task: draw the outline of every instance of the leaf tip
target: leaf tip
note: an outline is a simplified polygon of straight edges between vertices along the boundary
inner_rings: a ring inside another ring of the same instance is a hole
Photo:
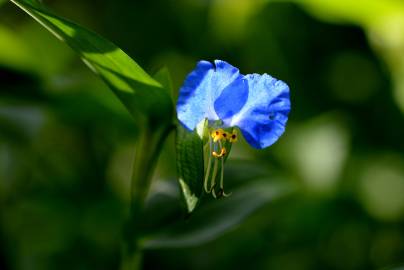
[[[198,198],[195,194],[192,193],[190,188],[182,178],[180,178],[179,181],[181,190],[184,197],[187,210],[188,214],[192,213],[195,209],[197,205],[199,199]]]

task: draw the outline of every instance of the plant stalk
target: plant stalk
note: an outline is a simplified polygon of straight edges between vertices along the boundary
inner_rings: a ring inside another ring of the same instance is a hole
[[[138,244],[138,240],[141,235],[141,224],[145,201],[149,190],[156,163],[165,139],[173,128],[173,125],[156,132],[156,130],[145,129],[139,136],[136,151],[131,182],[131,196],[129,218],[124,229],[124,243],[121,270],[137,270],[141,268],[142,254]]]

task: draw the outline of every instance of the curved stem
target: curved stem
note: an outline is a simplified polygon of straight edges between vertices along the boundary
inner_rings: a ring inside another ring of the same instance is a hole
[[[158,157],[164,141],[173,127],[170,126],[158,132],[146,129],[139,135],[139,139],[137,145],[131,181],[131,196],[129,217],[126,225],[124,229],[124,240],[123,255],[121,269],[124,270],[131,270],[140,269],[142,255],[137,243],[141,232],[141,223],[145,200],[148,193],[151,181]]]

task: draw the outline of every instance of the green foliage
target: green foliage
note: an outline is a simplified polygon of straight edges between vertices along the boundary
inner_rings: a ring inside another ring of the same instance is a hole
[[[393,267],[384,268],[381,270],[404,270],[404,266],[397,266]]]
[[[72,22],[52,14],[43,8],[38,4],[31,1],[17,0],[10,0],[36,20],[56,37],[67,44],[79,54],[87,65],[104,80],[115,93],[133,116],[137,120],[138,124],[148,124],[153,128],[165,126],[170,123],[173,110],[171,101],[167,93],[159,83],[152,78],[132,59],[114,44],[92,32]]]
[[[164,89],[168,92],[168,93],[172,98],[174,95],[174,90],[172,81],[170,73],[167,67],[163,67],[155,74],[154,74],[153,78],[162,85]]]
[[[291,186],[285,183],[273,181],[266,179],[253,182],[238,189],[234,190],[234,194],[228,198],[219,200],[215,200],[206,205],[194,213],[186,223],[180,220],[166,228],[162,233],[150,236],[141,241],[142,247],[146,249],[173,248],[183,248],[201,245],[217,238],[229,231],[242,222],[257,209],[290,193],[292,190]]]
[[[203,153],[204,141],[207,125],[207,120],[203,120],[193,132],[188,131],[180,124],[178,124],[176,142],[178,179],[187,210],[189,213],[193,211],[197,205],[202,194],[204,175],[204,158]]]
[[[33,52],[29,48],[29,46],[20,39],[19,36],[9,29],[5,27],[0,25],[0,64],[5,66],[19,70],[26,71],[32,71],[33,58],[32,54]]]
[[[198,197],[197,210],[187,216],[181,205],[181,193],[177,182],[174,134],[167,139],[155,171],[139,234],[143,269],[274,269],[297,270],[326,269],[401,269],[404,259],[403,200],[404,136],[403,115],[397,104],[402,104],[403,56],[403,1],[390,0],[330,1],[300,0],[287,1],[247,0],[219,1],[128,1],[124,0],[48,1],[22,1],[50,15],[38,2],[49,3],[57,13],[81,22],[115,41],[147,71],[155,71],[162,66],[168,66],[172,77],[172,91],[167,70],[161,69],[152,77],[162,85],[165,96],[175,96],[186,75],[199,59],[211,60],[221,58],[237,65],[242,72],[269,73],[290,83],[293,106],[285,136],[267,151],[253,151],[242,140],[235,144],[225,167],[225,190],[233,194],[227,199],[215,200],[209,196]],[[136,122],[112,91],[75,57],[75,53],[28,18],[23,18],[18,9],[9,3],[0,7],[0,269],[119,269],[122,231],[127,216],[134,147],[144,130],[140,119]],[[145,143],[145,150],[151,152],[146,158],[156,158],[150,141]],[[288,196],[288,186],[291,182],[300,187]],[[161,114],[162,124],[171,117]]]

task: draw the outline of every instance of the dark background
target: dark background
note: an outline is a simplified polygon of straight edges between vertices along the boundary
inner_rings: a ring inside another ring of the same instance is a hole
[[[286,133],[274,146],[258,152],[242,141],[234,146],[225,173],[226,186],[241,193],[258,180],[273,183],[274,179],[291,186],[293,191],[275,200],[261,202],[232,226],[214,237],[200,239],[191,234],[193,245],[177,247],[146,248],[142,265],[146,269],[379,269],[404,264],[404,53],[404,4],[398,1],[340,1],[176,0],[133,1],[115,0],[60,0],[44,2],[57,13],[92,29],[115,43],[152,74],[165,65],[169,68],[176,91],[198,60],[223,59],[239,68],[242,73],[268,73],[288,83],[291,90],[292,108]],[[0,6],[0,269],[119,269],[122,230],[127,210],[130,177],[137,132],[129,115],[107,87],[83,65],[75,54],[15,6],[6,2]],[[149,201],[149,219],[144,221],[145,230],[151,233],[174,227],[176,223],[192,226],[184,217],[175,181],[176,174],[174,143],[172,135],[166,143],[156,171]],[[242,206],[231,204],[231,209],[205,210],[202,203],[199,217],[209,230],[221,227],[210,215],[223,215],[224,222],[241,213]]]

